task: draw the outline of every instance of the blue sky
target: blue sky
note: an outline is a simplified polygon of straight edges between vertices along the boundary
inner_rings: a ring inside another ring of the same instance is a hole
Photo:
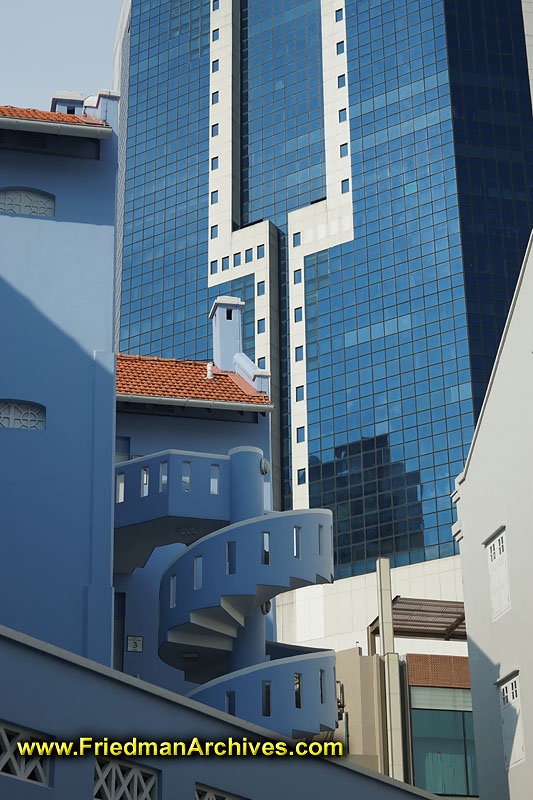
[[[111,88],[112,79],[113,48],[122,0],[0,0],[0,18],[2,30],[2,45],[0,49],[0,104],[49,110],[51,96],[58,90],[79,91],[87,95],[96,93],[101,89]]]

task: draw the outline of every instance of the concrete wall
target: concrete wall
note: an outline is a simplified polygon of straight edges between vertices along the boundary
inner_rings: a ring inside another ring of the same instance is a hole
[[[332,585],[306,587],[284,595],[277,600],[277,627],[279,640],[298,644],[344,650],[359,645],[367,653],[367,627],[378,615],[376,572],[365,575],[338,580]],[[463,594],[459,556],[391,569],[392,597],[397,595],[422,599],[462,600]],[[466,655],[466,644],[461,642],[447,642],[425,639],[409,639],[395,638],[395,646],[398,653],[415,652],[455,655]]]
[[[533,484],[533,469],[530,452],[533,441],[533,390],[531,309],[533,304],[533,259],[530,239],[523,268],[463,476],[458,479],[456,494],[458,517],[454,530],[460,542],[464,581],[465,608],[469,640],[469,653],[480,794],[482,800],[518,800],[530,796],[533,783],[533,764],[530,751],[533,740],[533,642],[528,632],[531,628],[531,565],[533,561],[533,539],[531,535],[531,488]],[[506,771],[504,765],[499,690],[495,683],[515,670],[519,671],[521,715],[526,758]],[[503,526],[505,530],[511,608],[493,621],[492,614],[486,541]]]
[[[343,684],[345,709],[348,715],[347,728],[349,735],[348,742],[349,752],[354,760],[385,774],[387,766],[386,719],[383,664],[380,656],[362,656],[359,648],[352,648],[348,650],[340,651],[336,654],[336,665],[337,679]],[[343,740],[346,734],[342,724],[335,740]]]
[[[0,187],[24,187],[55,195],[55,216],[48,218],[0,214],[0,335],[2,343],[1,399],[35,402],[46,407],[46,430],[0,429],[0,480],[1,528],[4,557],[0,563],[0,603],[3,621],[14,628],[110,664],[112,611],[111,563],[112,539],[112,462],[114,423],[113,294],[113,242],[116,135],[102,143],[99,160],[0,150]]]

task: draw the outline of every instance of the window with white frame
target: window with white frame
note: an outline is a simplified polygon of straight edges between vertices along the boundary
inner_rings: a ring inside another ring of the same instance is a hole
[[[510,592],[508,572],[507,555],[507,541],[505,531],[501,531],[491,540],[486,545],[488,563],[489,583],[493,621],[497,620],[511,608]]]
[[[517,674],[500,685],[500,705],[502,725],[502,732],[504,755],[504,761],[506,770],[525,759],[524,742],[521,714],[519,676]]]

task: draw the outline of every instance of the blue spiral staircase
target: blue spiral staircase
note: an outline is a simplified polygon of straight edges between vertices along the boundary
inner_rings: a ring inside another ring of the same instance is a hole
[[[198,685],[188,694],[191,698],[289,736],[310,737],[336,728],[337,718],[334,651],[293,646],[266,640],[266,622],[273,599],[286,591],[333,581],[332,514],[328,509],[264,513],[265,465],[261,449],[241,446],[224,455],[167,450],[117,465],[117,494],[115,520],[115,570],[125,575],[145,565],[153,549],[177,541],[189,546],[167,566],[159,585],[159,657],[168,665],[184,672],[186,680]]]
[[[265,640],[265,619],[273,599],[285,591],[333,581],[332,514],[326,510],[307,510],[263,514],[263,477],[261,473],[262,452],[254,448],[238,448],[230,452],[232,483],[230,490],[232,523],[197,540],[170,564],[162,576],[160,587],[159,655],[167,664],[184,671],[187,680],[199,684],[188,696],[214,707],[289,736],[308,737],[336,728],[337,716],[334,656],[332,651],[298,647]]]

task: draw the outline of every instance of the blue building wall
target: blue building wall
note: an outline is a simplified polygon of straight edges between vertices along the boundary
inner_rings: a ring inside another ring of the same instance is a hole
[[[116,156],[116,136],[101,142],[99,160],[0,149],[0,188],[25,187],[55,196],[55,217],[46,218],[0,214],[0,327],[3,345],[1,399],[37,403],[46,408],[46,430],[0,429],[2,517],[3,558],[0,567],[0,602],[4,624],[107,664],[111,662],[112,632],[112,460],[114,429],[113,292],[114,218]],[[108,122],[115,124],[116,101],[108,101]]]
[[[4,689],[0,697],[0,727],[23,738],[78,740],[80,736],[89,736],[96,740],[161,742],[190,741],[196,736],[200,741],[243,742],[285,741],[289,752],[295,745],[261,726],[249,724],[190,699],[180,696],[2,628],[0,632],[0,656]],[[338,759],[275,757],[156,757],[144,755],[131,755],[115,760],[101,752],[98,759],[91,753],[82,758],[55,758],[47,765],[39,760],[43,769],[38,780],[8,773],[14,768],[8,756],[0,773],[0,795],[11,800],[35,800],[45,795],[57,800],[103,796],[119,797],[125,784],[134,797],[143,797],[143,780],[148,790],[150,780],[156,784],[144,794],[149,800],[190,800],[206,786],[219,797],[268,800],[273,796],[289,800],[297,793],[314,800],[328,796],[332,790],[342,795],[363,797],[367,800],[405,800],[410,797],[430,798],[429,794]],[[18,758],[18,768],[21,773],[29,766]],[[107,775],[107,793],[102,788],[102,775]]]

